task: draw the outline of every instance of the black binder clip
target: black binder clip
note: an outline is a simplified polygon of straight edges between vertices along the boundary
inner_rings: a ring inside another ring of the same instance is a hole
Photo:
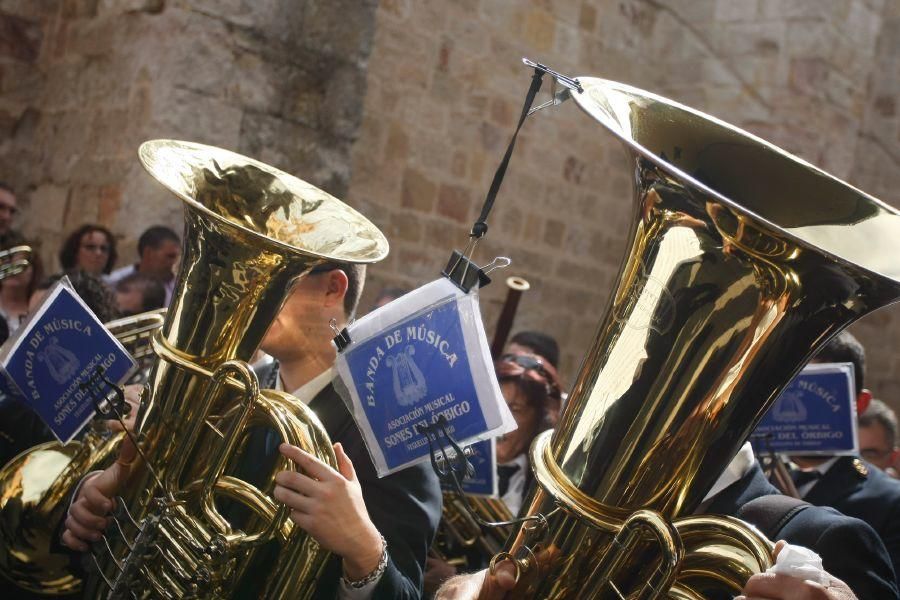
[[[455,249],[442,274],[467,293],[477,284],[481,289],[491,283],[491,278],[487,275],[496,268],[505,268],[511,264],[511,259],[502,256],[496,257],[491,263],[481,268],[458,250]]]
[[[340,330],[337,327],[337,320],[332,318],[329,324],[334,334],[333,341],[339,353],[348,347],[352,343],[347,327]]]

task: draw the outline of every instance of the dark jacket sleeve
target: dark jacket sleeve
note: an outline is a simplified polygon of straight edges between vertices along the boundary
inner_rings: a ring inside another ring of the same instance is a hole
[[[369,480],[362,482],[367,509],[373,522],[387,540],[389,559],[387,569],[375,589],[374,599],[419,599],[422,595],[424,564],[441,516],[441,495],[437,478],[428,464],[411,467],[382,479]]]
[[[825,570],[846,583],[860,599],[893,599],[900,598],[892,565],[885,546],[875,531],[863,521],[843,515],[831,508],[811,507],[799,513],[777,536],[791,543],[812,549],[822,557]]]

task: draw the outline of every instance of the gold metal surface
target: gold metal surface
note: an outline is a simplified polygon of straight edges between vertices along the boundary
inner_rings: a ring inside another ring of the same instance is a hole
[[[467,565],[466,553],[474,548],[488,558],[501,550],[512,529],[512,526],[484,527],[480,526],[463,504],[462,500],[454,493],[445,492],[443,496],[442,515],[433,547],[434,552],[446,561],[464,567],[480,565]],[[472,510],[485,522],[508,522],[513,516],[506,505],[501,499],[476,496],[467,496],[468,503]]]
[[[6,278],[20,273],[27,269],[31,261],[33,250],[30,246],[24,245],[19,245],[4,250],[0,250],[0,281]]]
[[[387,254],[387,240],[360,214],[313,186],[264,164],[218,148],[167,140],[143,143],[139,155],[147,171],[184,201],[186,226],[179,279],[164,324],[153,344],[161,359],[153,368],[137,420],[140,447],[147,462],[138,462],[123,496],[126,509],[141,525],[141,530],[125,525],[135,551],[119,538],[110,539],[112,554],[99,560],[103,575],[87,590],[90,597],[124,597],[126,589],[137,590],[139,597],[227,598],[237,589],[252,582],[254,592],[265,598],[304,598],[315,594],[315,581],[327,556],[309,536],[289,523],[287,510],[270,498],[276,472],[293,466],[279,455],[272,465],[253,465],[259,480],[255,485],[235,475],[248,433],[253,426],[269,426],[284,440],[304,448],[334,466],[335,460],[328,436],[313,413],[304,404],[283,394],[257,392],[256,378],[246,365],[297,279],[324,262],[372,263]],[[239,524],[225,517],[228,501],[241,503],[253,515]],[[278,546],[275,558],[258,563],[260,548],[270,542]],[[149,551],[154,546],[161,550],[152,558]]]
[[[634,194],[632,227],[618,282],[555,432],[538,438],[532,448],[532,464],[539,487],[526,501],[523,514],[545,516],[547,526],[519,528],[505,548],[516,560],[520,577],[513,595],[518,598],[703,597],[706,590],[737,592],[748,576],[769,566],[770,543],[734,519],[690,516],[775,398],[792,377],[827,340],[860,317],[900,299],[900,215],[895,209],[746,132],[669,100],[613,81],[580,77],[584,91],[571,93],[578,106],[623,142],[633,169]],[[628,536],[627,548],[617,557],[613,541],[633,515],[642,515],[640,524],[660,518],[650,535]],[[672,551],[684,551],[670,586],[654,572],[671,572]]]

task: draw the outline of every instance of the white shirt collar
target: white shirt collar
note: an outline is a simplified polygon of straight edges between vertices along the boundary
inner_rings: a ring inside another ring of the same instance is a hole
[[[309,381],[290,393],[303,403],[307,405],[323,390],[329,385],[334,378],[336,370],[332,367],[327,369]],[[277,377],[275,388],[278,391],[284,391],[281,376]]]
[[[705,497],[703,501],[705,502],[745,476],[753,466],[756,460],[751,444],[748,442],[743,445]]]

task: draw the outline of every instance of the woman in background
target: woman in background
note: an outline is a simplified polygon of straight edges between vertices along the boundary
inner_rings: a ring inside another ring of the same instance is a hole
[[[0,315],[6,323],[9,334],[13,333],[19,326],[29,312],[29,299],[43,276],[40,259],[36,251],[31,253],[28,266],[21,272],[7,277],[0,282]],[[23,245],[35,246],[18,236],[13,239],[7,238],[3,245],[2,250],[6,250],[12,247]],[[10,261],[15,261],[24,256],[10,256]]]
[[[60,252],[59,257],[63,270],[68,271],[80,270],[97,277],[109,274],[115,264],[117,257],[115,239],[110,231],[104,227],[92,224],[87,224],[81,226],[70,234],[64,243]]]

